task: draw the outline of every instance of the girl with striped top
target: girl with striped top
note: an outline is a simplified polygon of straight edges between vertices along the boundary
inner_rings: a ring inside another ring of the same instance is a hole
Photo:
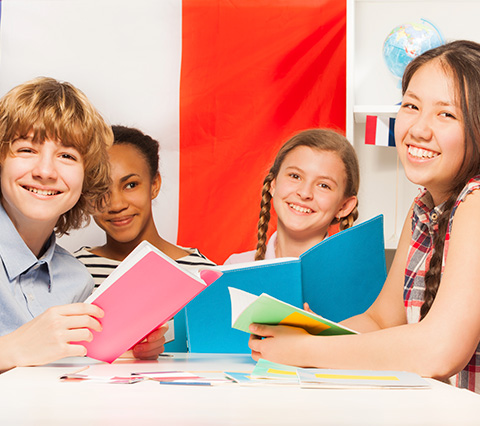
[[[106,233],[106,243],[102,246],[92,248],[88,247],[82,247],[73,254],[85,265],[93,277],[96,288],[141,241],[146,240],[183,266],[189,268],[196,269],[201,266],[210,266],[215,265],[195,248],[184,248],[171,243],[161,237],[155,225],[152,210],[152,200],[158,195],[161,185],[161,179],[159,171],[159,143],[155,140],[136,129],[122,126],[113,126],[114,144],[109,151],[109,157],[112,183],[105,208],[96,212],[93,217],[98,226]]]
[[[155,225],[152,210],[152,200],[158,195],[161,185],[161,179],[159,171],[159,143],[155,140],[136,129],[122,126],[112,126],[115,141],[109,152],[109,159],[111,170],[111,184],[104,208],[97,210],[93,217],[98,226],[106,233],[106,242],[103,246],[79,248],[74,254],[87,268],[93,277],[96,288],[141,241],[146,240],[185,268],[197,269],[201,266],[210,266],[215,265],[196,249],[180,247],[167,241],[161,237]],[[160,334],[167,331],[169,325],[161,326]],[[157,353],[152,353],[152,358],[156,358]],[[171,336],[167,333],[167,341]],[[173,328],[170,320],[170,328]]]
[[[312,336],[300,328],[251,324],[252,336],[250,342],[253,358],[295,365],[335,368],[412,371],[424,376],[445,380],[456,374],[456,385],[480,393],[480,219],[480,71],[480,44],[468,41],[455,41],[428,51],[411,62],[405,71],[402,83],[403,100],[396,118],[395,131],[396,146],[408,179],[423,188],[414,202],[405,222],[394,260],[383,288],[377,299],[365,313],[343,321],[345,325],[361,332],[355,335],[322,337]],[[348,259],[339,259],[348,267]]]

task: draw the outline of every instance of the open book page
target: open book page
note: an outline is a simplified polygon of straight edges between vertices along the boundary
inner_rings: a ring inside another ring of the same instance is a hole
[[[252,294],[245,291],[230,287],[227,287],[230,293],[231,301],[232,323],[233,327],[237,320],[240,316],[242,312],[256,300],[258,299],[258,296]]]
[[[311,334],[318,335],[356,334],[357,332],[348,328],[317,315],[281,301],[263,293],[259,297],[235,288],[228,287],[230,293],[232,310],[232,327],[242,331],[249,332],[249,325],[253,323],[294,326],[303,328]]]
[[[114,270],[104,281],[87,299],[84,303],[91,303],[103,293],[126,272],[141,259],[152,252],[162,258],[166,263],[171,265],[177,269],[183,271],[187,275],[199,282],[205,284],[205,282],[201,277],[203,270],[207,270],[209,268],[203,267],[197,271],[181,267],[177,262],[166,255],[150,243],[146,241],[142,241]]]
[[[227,271],[231,270],[240,269],[240,268],[245,269],[253,267],[259,267],[273,264],[284,263],[292,261],[298,261],[300,258],[292,257],[282,257],[278,258],[272,259],[267,259],[255,261],[241,263],[222,265],[218,265],[218,270],[223,271]]]

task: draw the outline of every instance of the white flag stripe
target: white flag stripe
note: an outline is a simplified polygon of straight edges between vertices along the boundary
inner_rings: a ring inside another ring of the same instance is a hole
[[[389,117],[384,117],[379,116],[377,117],[376,138],[375,145],[380,146],[388,146],[389,138]]]

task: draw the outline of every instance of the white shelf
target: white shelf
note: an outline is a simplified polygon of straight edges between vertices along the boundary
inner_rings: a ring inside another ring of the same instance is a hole
[[[366,115],[372,115],[386,117],[395,117],[399,109],[399,105],[354,105],[354,119],[356,123],[366,123]]]

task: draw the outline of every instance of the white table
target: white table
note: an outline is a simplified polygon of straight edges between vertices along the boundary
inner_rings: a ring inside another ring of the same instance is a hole
[[[17,368],[0,375],[0,425],[7,425],[65,425],[148,425],[152,424],[179,425],[214,425],[249,424],[302,425],[306,424],[345,425],[480,425],[480,395],[432,380],[432,389],[414,390],[341,390],[304,389],[294,386],[270,386],[248,387],[233,384],[206,386],[161,385],[151,380],[130,385],[84,382],[61,382],[58,377],[89,364],[88,375],[128,375],[132,372],[179,370],[197,372],[206,376],[212,372],[237,371],[250,372],[255,364],[248,355],[175,354],[172,358],[162,357],[156,362],[121,360],[110,365],[85,358],[69,358],[41,367]]]

